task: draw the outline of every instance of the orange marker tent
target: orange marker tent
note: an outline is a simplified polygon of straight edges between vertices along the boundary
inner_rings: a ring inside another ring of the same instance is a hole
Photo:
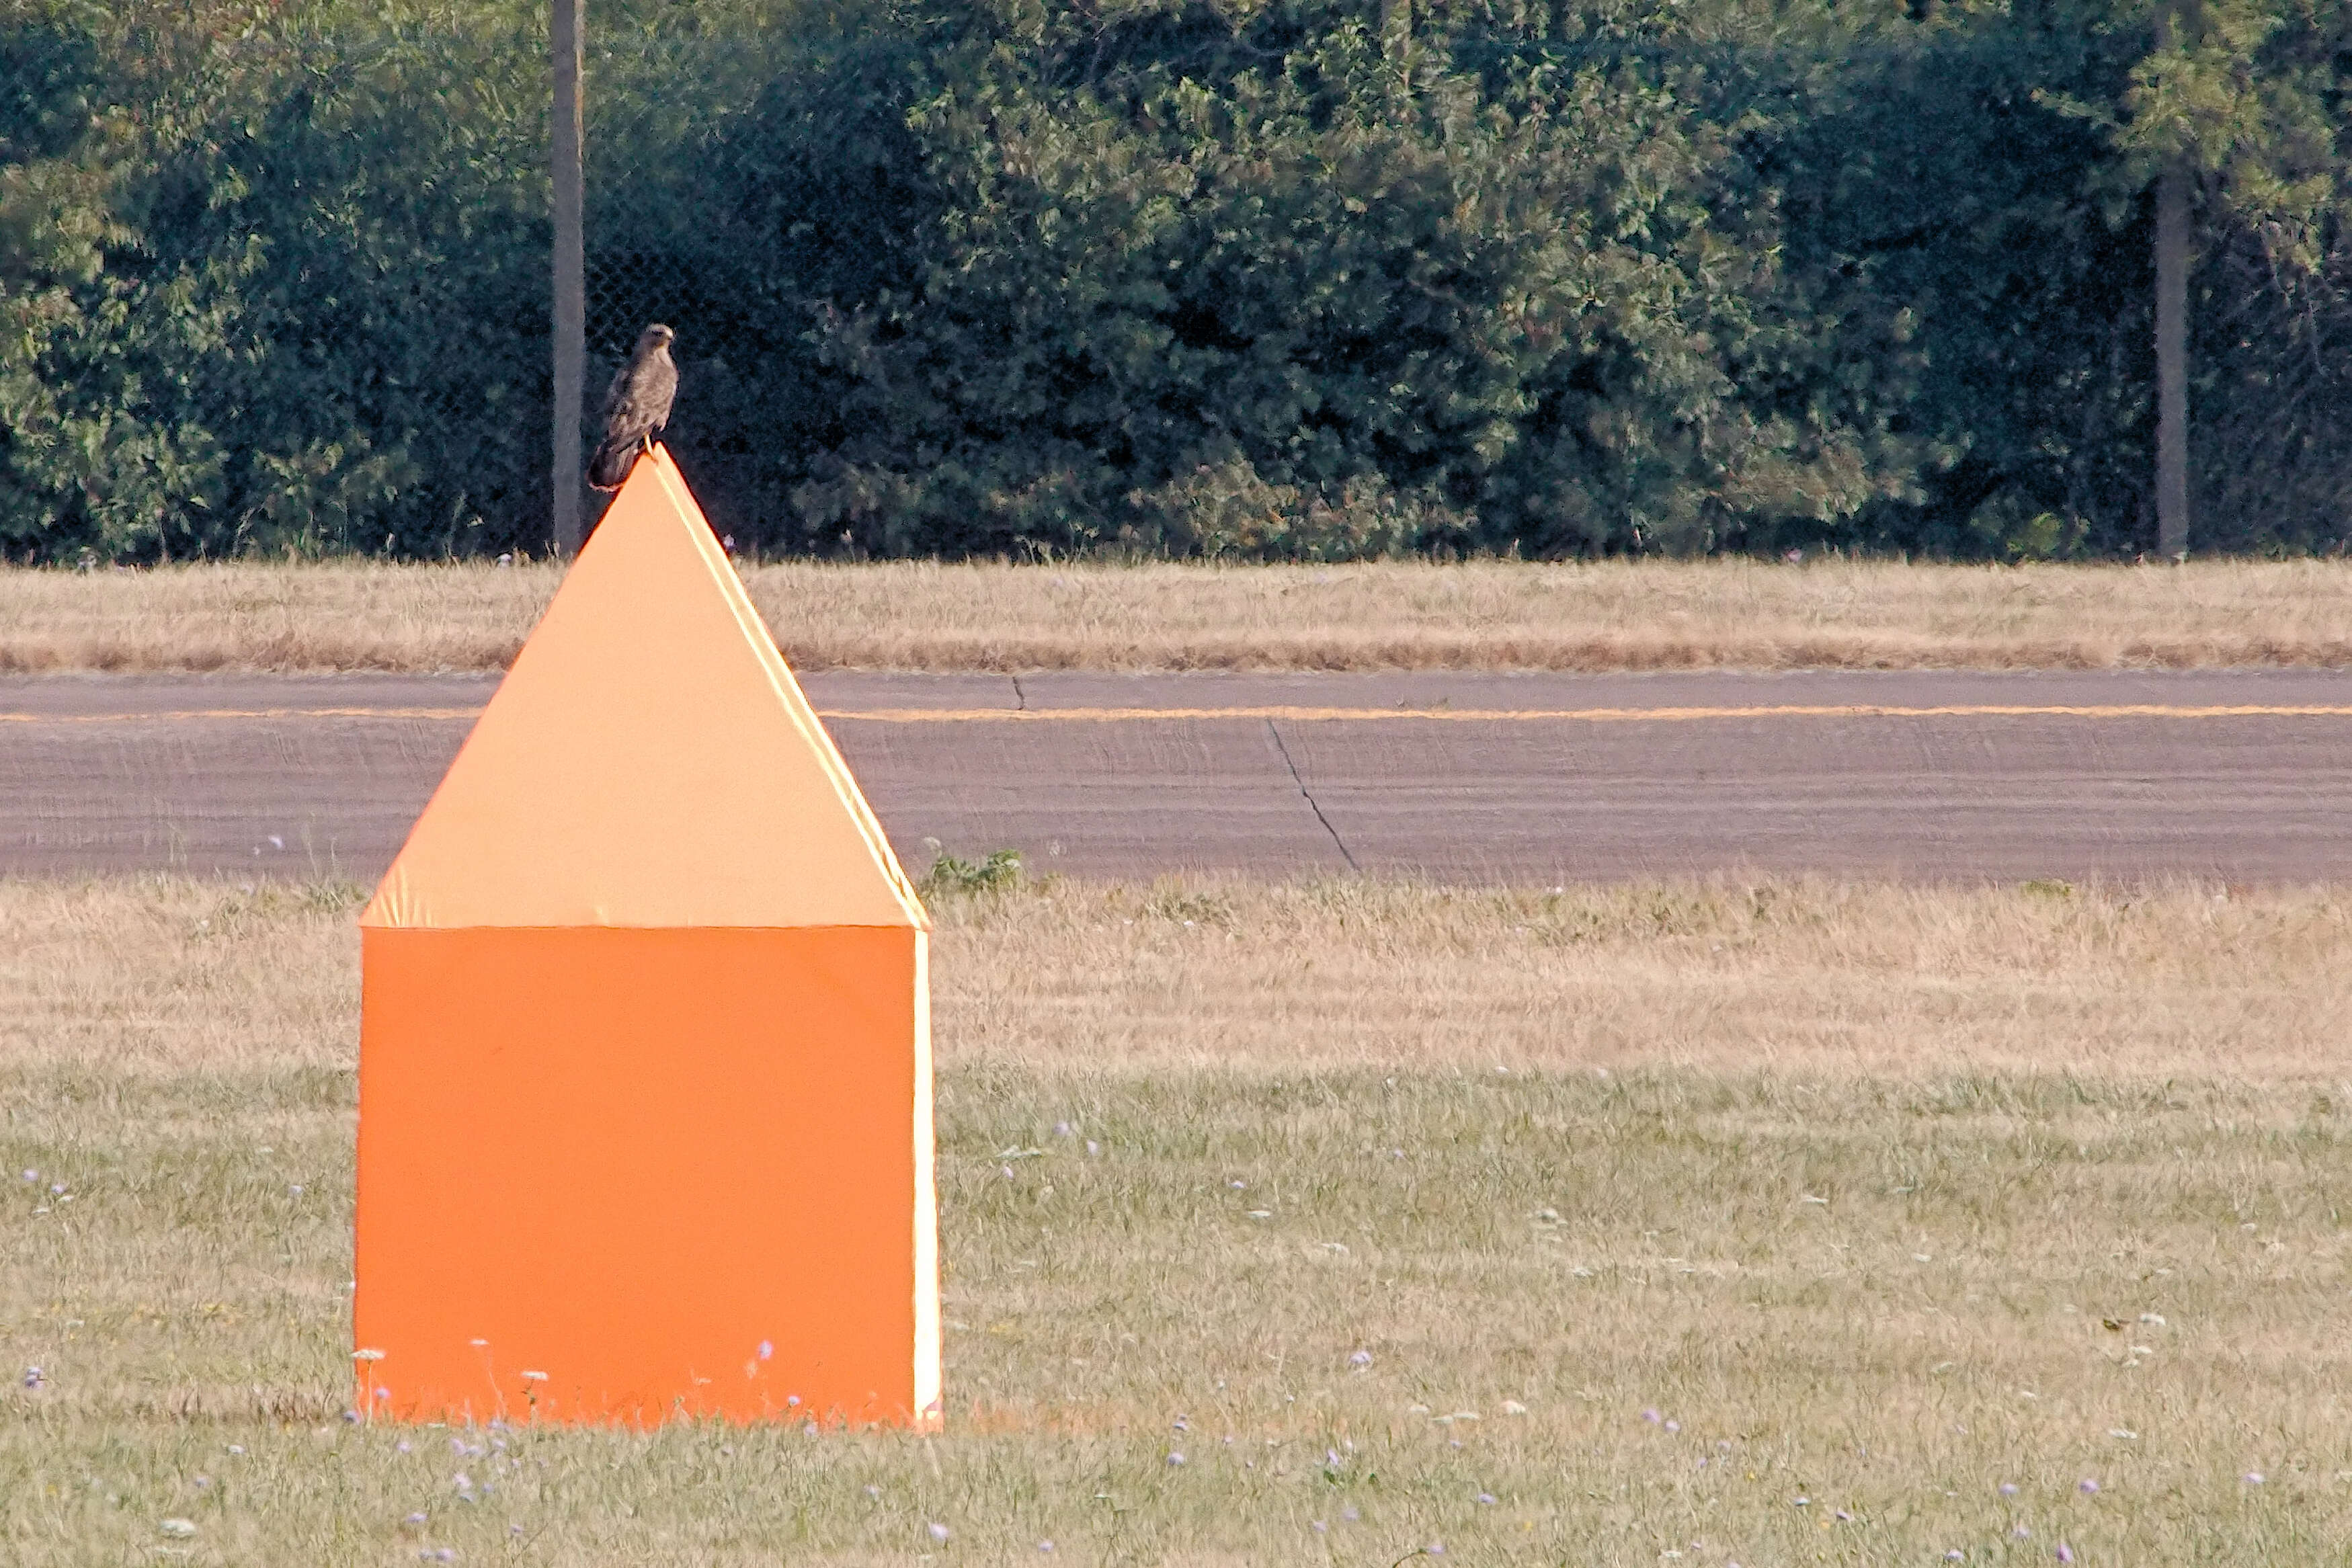
[[[774,646],[667,453],[640,461],[486,709],[361,918],[363,958],[354,1333],[363,1407],[380,1418],[649,1423],[683,1416],[935,1426],[940,1401],[925,915],[855,782]]]

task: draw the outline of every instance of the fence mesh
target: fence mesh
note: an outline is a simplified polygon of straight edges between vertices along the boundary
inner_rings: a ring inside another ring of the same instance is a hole
[[[790,543],[793,531],[787,473],[772,434],[793,376],[776,361],[791,359],[803,327],[779,295],[775,228],[761,222],[757,149],[763,106],[791,56],[789,32],[761,6],[737,0],[729,5],[590,11],[584,93],[586,419],[592,427],[607,385],[646,325],[662,321],[674,329],[681,383],[666,437],[715,524],[747,546]]]
[[[1,28],[0,161],[31,200],[0,286],[21,308],[0,351],[10,428],[0,432],[0,553],[18,560],[349,550],[424,558],[547,547],[551,406],[546,8],[355,12],[191,0],[117,5],[33,8],[39,25]],[[643,325],[672,325],[682,381],[668,438],[717,526],[755,549],[960,549],[1063,538],[1130,485],[1166,488],[1170,465],[1233,439],[1240,409],[1202,405],[1196,362],[1142,364],[1117,391],[1140,434],[1098,434],[1087,332],[1036,344],[1062,359],[991,390],[993,347],[1035,329],[989,288],[923,270],[985,218],[990,265],[1044,267],[1034,281],[1126,288],[1130,258],[1062,257],[1022,236],[1059,187],[967,189],[993,155],[961,110],[910,123],[908,98],[954,40],[872,31],[787,0],[592,0],[586,21],[586,419]],[[2108,551],[2144,531],[2150,334],[2145,225],[2112,228],[2073,207],[2082,236],[2039,240],[2030,314],[2046,350],[1948,314],[1922,328],[1934,374],[1896,355],[1864,403],[1891,416],[1888,462],[1915,443],[1938,515],[1895,509],[1848,537],[1899,548]],[[2199,543],[2341,549],[2352,504],[2352,244],[2331,218],[2319,271],[2282,274],[2273,235],[2207,213],[2194,292]],[[1883,256],[1853,293],[1764,298],[1771,310],[1854,306],[1803,329],[1877,333],[1878,308],[1927,299],[1979,242],[1957,236],[1920,250],[1904,284]],[[1123,169],[1178,172],[1210,144],[1136,154],[1118,137],[1053,176],[1081,198],[1133,188]],[[1384,329],[1321,317],[1285,373],[1344,379]],[[1233,188],[1202,192],[1168,266],[1198,266],[1257,175],[1240,165]],[[1134,326],[1196,336],[1228,355],[1216,298],[1197,298]],[[1556,443],[1528,492],[1576,484],[1583,448],[1542,415],[1526,439]],[[1204,475],[1200,507],[1258,495],[1248,461]],[[1254,440],[1339,441],[1331,402],[1318,402],[1289,434],[1270,423]],[[869,536],[804,522],[807,516],[882,517]],[[1398,426],[1399,464],[1421,464],[1421,431]],[[1661,424],[1656,451],[1681,452],[1687,431]],[[1389,440],[1367,415],[1352,452]],[[1651,419],[1637,397],[1601,423]],[[1768,376],[1761,411],[1796,393]]]

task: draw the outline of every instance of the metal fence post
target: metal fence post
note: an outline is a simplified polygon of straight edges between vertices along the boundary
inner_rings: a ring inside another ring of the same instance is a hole
[[[2187,358],[2189,329],[2191,172],[2184,153],[2175,155],[2158,176],[2156,191],[2156,351],[2158,389],[2157,486],[2158,554],[2167,559],[2185,559],[2189,549],[2191,519],[2188,459],[2189,414]],[[2158,16],[2158,45],[2169,48],[2200,25],[2198,0],[2165,0]]]
[[[552,0],[551,41],[553,73],[552,154],[552,371],[551,469],[553,546],[565,558],[576,552],[583,537],[583,475],[582,426],[584,390],[584,268],[582,80],[583,56],[580,0]]]

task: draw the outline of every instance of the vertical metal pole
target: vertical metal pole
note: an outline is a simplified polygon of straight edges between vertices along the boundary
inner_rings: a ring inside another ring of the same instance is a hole
[[[551,40],[553,72],[552,158],[552,368],[551,476],[554,548],[566,558],[577,551],[582,539],[583,479],[582,425],[584,389],[584,273],[582,79],[583,57],[579,0],[552,0]]]
[[[2191,173],[2185,159],[2175,159],[2159,174],[2156,193],[2156,343],[2158,387],[2158,413],[2157,485],[2158,554],[2169,560],[2187,556],[2190,524],[2188,472],[2189,414],[2187,370],[2188,293]],[[2196,0],[2165,0],[2158,16],[2159,47],[2171,47],[2198,22]]]
[[[2187,287],[2189,218],[2189,172],[2178,162],[2163,170],[2157,190],[2157,288],[2156,333],[2159,402],[2157,475],[2158,553],[2168,560],[2184,558],[2189,548],[2189,498],[2188,480]]]

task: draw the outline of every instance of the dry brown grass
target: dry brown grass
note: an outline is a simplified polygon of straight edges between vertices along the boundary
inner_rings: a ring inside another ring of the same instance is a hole
[[[1372,885],[1066,885],[941,901],[937,956],[950,1424],[940,1439],[677,1427],[656,1434],[374,1429],[340,1420],[347,1364],[354,967],[351,891],[151,882],[0,887],[0,1562],[413,1564],[421,1552],[561,1568],[1045,1561],[1187,1564],[1392,1563],[1433,1545],[1481,1564],[2053,1563],[2335,1564],[2352,1529],[2352,1348],[2340,1331],[2352,1143],[2346,1020],[2352,899],[2338,892],[1919,890],[1778,883],[1516,894]]]
[[[1514,669],[1601,671],[1706,668],[2148,667],[2352,664],[2352,563],[2213,561],[2174,567],[1948,567],[1827,559],[1795,567],[1748,561],[1265,567],[776,564],[746,568],[751,595],[797,665],[929,671]],[[554,589],[554,567],[231,564],[117,572],[0,571],[0,670],[480,670],[504,667]]]
[[[1195,879],[1146,889],[1071,883],[945,903],[938,967],[945,1056],[1056,1069],[1079,1051],[1094,1068],[1627,1069],[1642,1067],[1916,1077],[1960,1071],[2083,1071],[2132,1078],[2221,1073],[2252,1079],[2329,1078],[2352,1070],[2352,900],[2335,888],[2235,894],[2194,884],[2126,893],[2039,883],[2023,889],[1721,881],[1528,891],[1452,890],[1353,880],[1285,885]]]
[[[943,1065],[1131,1072],[1201,1068],[1230,1071],[1671,1069],[1916,1078],[1955,1072],[2081,1071],[2135,1081],[2220,1074],[2249,1082],[2323,1082],[2352,1073],[2352,894],[2335,887],[2229,891],[2208,883],[2118,891],[2047,883],[1983,888],[1725,879],[1543,890],[1456,889],[1352,879],[1284,884],[1196,876],[1147,886],[1058,881],[938,901],[934,1005]],[[159,881],[0,883],[0,1061],[167,1072],[228,1064],[300,1070],[346,1067],[356,1028],[356,940],[337,889]]]

